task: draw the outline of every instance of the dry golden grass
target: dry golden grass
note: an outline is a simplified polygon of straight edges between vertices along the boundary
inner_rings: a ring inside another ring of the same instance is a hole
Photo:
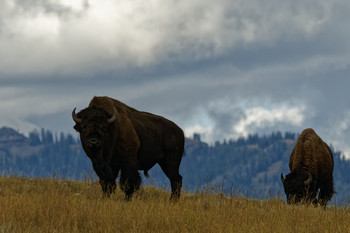
[[[98,182],[81,182],[65,180],[49,179],[8,178],[0,176],[0,232],[270,232],[350,232],[350,209],[346,207],[329,207],[325,210],[319,207],[315,208],[310,206],[289,206],[279,199],[272,199],[263,201],[238,197],[230,198],[219,194],[215,195],[183,193],[179,203],[174,204],[169,201],[169,193],[153,187],[143,187],[136,193],[131,201],[125,201],[123,193],[118,188],[116,193],[109,199],[103,198]]]

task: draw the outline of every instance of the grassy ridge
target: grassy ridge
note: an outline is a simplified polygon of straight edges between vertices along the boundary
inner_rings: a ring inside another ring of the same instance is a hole
[[[169,202],[169,193],[153,187],[142,187],[129,202],[125,201],[123,193],[119,190],[109,199],[103,198],[98,182],[81,182],[65,180],[47,179],[10,178],[0,177],[0,232],[350,232],[350,209],[346,207],[330,207],[326,209],[303,206],[289,206],[279,199],[272,199],[263,201],[238,197],[226,197],[219,194],[215,195],[183,193],[179,203],[173,204]]]

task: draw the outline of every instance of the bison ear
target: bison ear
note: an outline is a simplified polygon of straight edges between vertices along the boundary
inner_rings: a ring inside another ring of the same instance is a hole
[[[283,173],[281,173],[281,180],[284,185],[285,179],[283,176]]]
[[[77,124],[72,127],[78,132],[82,131],[81,130],[81,128],[79,124]]]

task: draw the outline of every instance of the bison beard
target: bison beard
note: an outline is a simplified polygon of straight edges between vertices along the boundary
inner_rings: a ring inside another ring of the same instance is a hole
[[[182,130],[174,123],[162,117],[149,113],[138,111],[118,101],[108,97],[94,97],[90,102],[89,107],[76,114],[74,109],[72,113],[72,117],[76,124],[74,127],[79,133],[83,148],[89,158],[91,159],[93,167],[100,180],[101,187],[105,196],[108,196],[116,190],[116,180],[121,170],[120,181],[120,187],[125,193],[127,199],[131,198],[132,194],[140,187],[141,179],[138,170],[143,170],[146,176],[149,174],[146,172],[158,163],[170,181],[172,190],[171,199],[176,201],[180,196],[182,182],[182,178],[179,173],[179,169],[184,149],[184,135]]]
[[[289,162],[289,167],[291,171],[284,179],[283,174],[281,174],[281,178],[287,198],[287,203],[289,204],[303,202],[316,204],[318,203],[325,207],[334,193],[333,182],[333,169],[334,165],[332,152],[328,145],[311,129],[305,129],[300,136],[291,154]]]

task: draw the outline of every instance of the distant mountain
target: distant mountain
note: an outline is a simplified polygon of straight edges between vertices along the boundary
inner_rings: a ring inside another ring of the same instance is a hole
[[[185,153],[180,168],[180,172],[183,177],[184,188],[191,191],[220,192],[263,198],[269,196],[284,195],[280,177],[282,171],[285,175],[289,173],[288,163],[290,154],[296,142],[298,134],[287,132],[283,134],[278,131],[269,135],[262,136],[250,135],[246,138],[242,138],[209,144],[202,142],[199,134],[194,134],[193,138],[186,138]],[[32,132],[27,137],[10,128],[5,127],[0,129],[0,173],[7,175],[12,175],[50,177],[55,176],[73,179],[79,179],[96,178],[90,162],[81,147],[80,141],[71,135],[59,134],[54,134],[50,131]],[[333,152],[335,164],[334,175],[336,194],[332,201],[349,201],[350,187],[350,162],[342,157],[339,151]],[[157,186],[169,187],[169,182],[159,167],[156,166],[150,170],[150,179],[143,178],[144,183],[153,184]]]
[[[31,132],[28,137],[27,137],[8,127],[0,128],[0,172],[4,175],[11,175],[48,177],[57,176],[75,179],[83,179],[91,169],[90,161],[87,159],[78,140],[74,139],[73,135],[66,135],[62,134],[53,136],[51,132],[42,129],[40,133],[35,131]]]
[[[24,143],[29,140],[24,136],[13,129],[8,127],[2,127],[4,128],[0,128],[0,145],[16,143]]]

